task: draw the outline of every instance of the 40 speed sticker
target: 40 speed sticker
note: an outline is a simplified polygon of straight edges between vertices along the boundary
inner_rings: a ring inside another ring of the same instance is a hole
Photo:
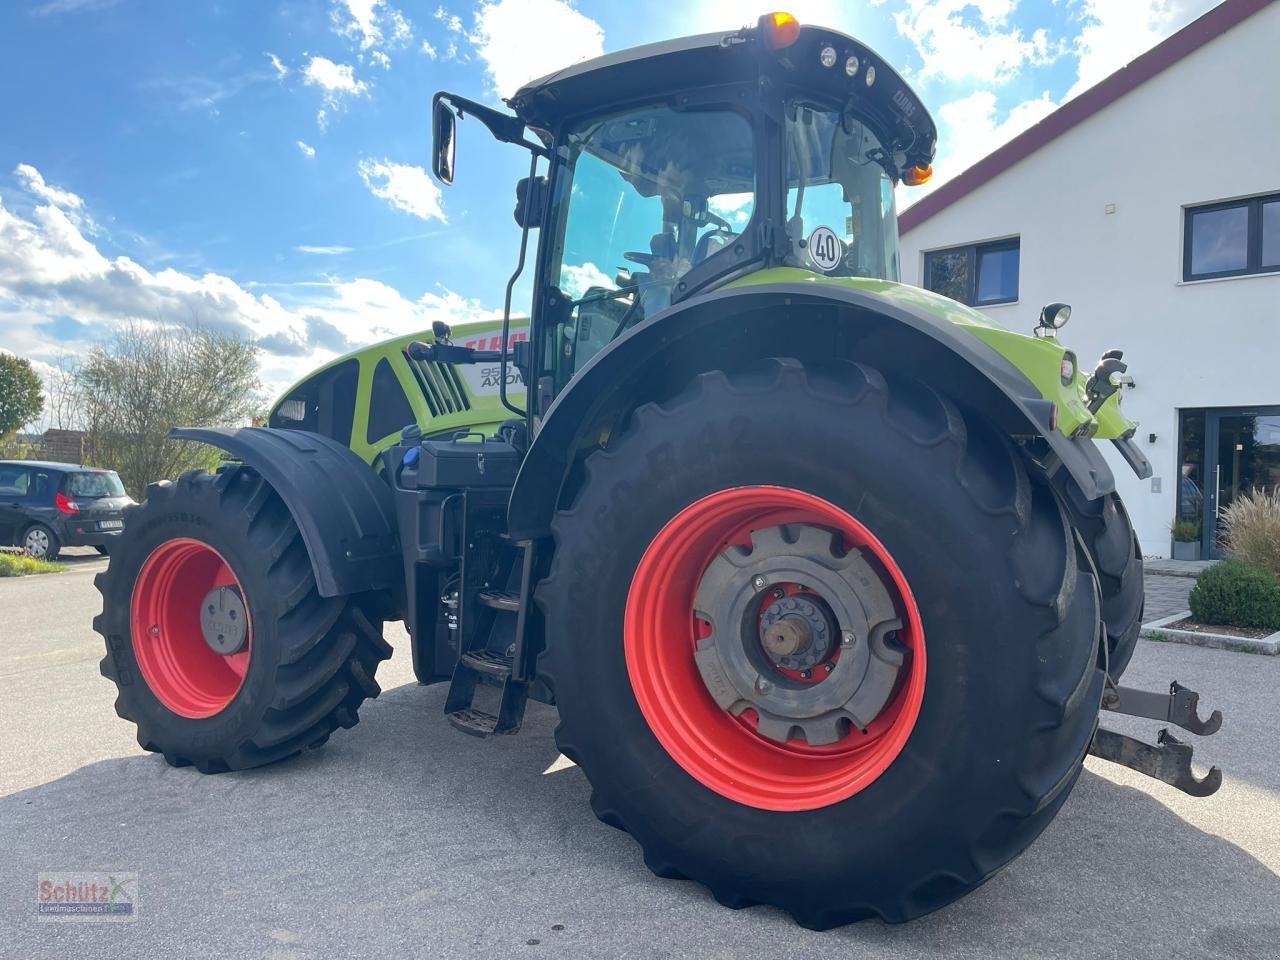
[[[817,267],[824,272],[828,272],[836,268],[842,260],[844,252],[843,244],[834,231],[828,226],[820,225],[813,230],[807,241],[807,249],[810,258]]]

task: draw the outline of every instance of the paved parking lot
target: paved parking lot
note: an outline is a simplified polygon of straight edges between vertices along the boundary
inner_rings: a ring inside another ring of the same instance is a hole
[[[1146,604],[1144,610],[1144,622],[1148,622],[1188,610],[1188,597],[1195,584],[1195,578],[1183,576],[1147,575],[1145,584]]]
[[[582,775],[556,758],[551,709],[534,709],[520,737],[481,743],[453,732],[440,715],[444,689],[413,686],[404,647],[378,674],[386,693],[362,711],[363,723],[312,755],[267,769],[208,778],[142,753],[112,710],[113,687],[98,675],[99,643],[88,624],[98,605],[90,578],[103,562],[83,559],[63,576],[0,581],[0,904],[1,955],[17,957],[207,957],[331,958],[343,956],[913,958],[1275,958],[1280,955],[1280,765],[1275,744],[1280,659],[1143,641],[1126,680],[1156,689],[1178,678],[1228,715],[1221,734],[1203,743],[1202,757],[1225,768],[1226,784],[1215,797],[1200,801],[1093,759],[1060,816],[1030,850],[972,896],[907,927],[865,923],[818,935],[801,929],[772,909],[725,910],[694,884],[654,879],[630,839],[592,818]],[[132,870],[140,873],[141,917],[132,924],[35,922],[36,875],[43,870]],[[1158,725],[1131,720],[1116,725],[1151,737]]]

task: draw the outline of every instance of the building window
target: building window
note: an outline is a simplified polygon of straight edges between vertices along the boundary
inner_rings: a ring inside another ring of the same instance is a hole
[[[972,306],[981,306],[1015,302],[1018,298],[1020,243],[1019,237],[994,242],[949,248],[925,253],[925,288]]]
[[[1280,194],[1185,208],[1183,280],[1195,280],[1239,276],[1280,271]]]

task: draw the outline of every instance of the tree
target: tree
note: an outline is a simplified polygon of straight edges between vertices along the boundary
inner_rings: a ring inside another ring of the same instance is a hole
[[[256,346],[251,341],[195,325],[163,326],[135,323],[120,328],[110,343],[94,348],[77,371],[79,418],[88,433],[93,463],[116,471],[130,493],[139,499],[148,484],[196,468],[211,468],[219,461],[219,453],[201,445],[166,438],[172,426],[233,426],[246,424],[260,407]]]
[[[84,430],[85,398],[79,375],[81,364],[79,357],[69,353],[60,353],[49,366],[49,371],[45,380],[46,400],[45,421],[50,428],[60,430]]]
[[[28,360],[0,350],[0,438],[4,438],[41,416],[44,405],[41,380]]]

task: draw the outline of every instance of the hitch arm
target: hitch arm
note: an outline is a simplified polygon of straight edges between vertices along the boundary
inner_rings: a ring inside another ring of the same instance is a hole
[[[1222,784],[1222,773],[1215,765],[1203,779],[1197,779],[1191,769],[1192,747],[1178,740],[1166,730],[1161,730],[1154,746],[1100,726],[1096,731],[1089,749],[1091,755],[1122,765],[1168,784],[1192,796],[1206,797],[1216,792]]]
[[[1175,681],[1170,684],[1169,694],[1164,694],[1117,685],[1108,677],[1101,704],[1104,710],[1171,723],[1197,735],[1208,736],[1218,731],[1222,722],[1222,713],[1215,709],[1207,719],[1201,719],[1198,713],[1199,696],[1197,692],[1182,686]]]

